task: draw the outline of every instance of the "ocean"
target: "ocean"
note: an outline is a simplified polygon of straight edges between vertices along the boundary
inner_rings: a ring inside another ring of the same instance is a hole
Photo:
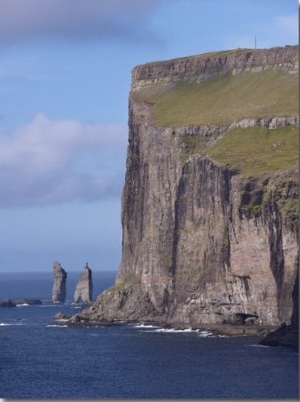
[[[145,398],[211,398],[216,399],[225,398],[290,399],[299,397],[298,376],[298,354],[297,350],[281,347],[265,347],[257,345],[261,338],[252,336],[214,337],[205,332],[186,330],[181,331],[140,324],[90,328],[77,328],[60,325],[52,319],[59,310],[72,315],[80,310],[70,304],[80,272],[68,272],[67,289],[67,302],[63,305],[51,304],[52,273],[0,273],[0,299],[38,298],[43,301],[43,305],[29,306],[21,306],[14,308],[0,308],[0,398],[58,399]],[[116,272],[93,272],[94,292],[95,297],[103,290],[114,283]]]

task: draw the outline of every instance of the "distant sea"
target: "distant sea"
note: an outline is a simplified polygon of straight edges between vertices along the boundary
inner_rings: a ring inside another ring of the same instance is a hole
[[[51,398],[61,399],[114,398],[227,398],[290,399],[299,397],[298,380],[298,352],[293,349],[281,347],[264,347],[258,345],[259,337],[238,336],[234,337],[214,337],[206,332],[187,330],[181,331],[169,330],[141,323],[137,324],[95,328],[70,328],[52,319],[59,310],[72,315],[80,310],[70,304],[80,272],[68,273],[67,302],[63,305],[51,305],[52,272],[47,273],[0,273],[0,299],[39,298],[44,302],[40,306],[21,306],[14,308],[0,308],[0,398],[28,398],[32,399]],[[93,272],[95,298],[102,290],[114,284],[116,272]]]

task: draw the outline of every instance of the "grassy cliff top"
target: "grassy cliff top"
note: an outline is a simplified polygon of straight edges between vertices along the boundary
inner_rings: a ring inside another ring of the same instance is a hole
[[[287,47],[283,48],[275,48],[262,50],[242,49],[208,53],[187,58],[182,58],[138,66],[133,73],[133,85],[130,98],[137,102],[148,102],[155,106],[153,120],[155,126],[166,127],[213,125],[220,125],[229,127],[232,122],[247,118],[286,117],[298,115],[299,78],[297,68],[298,46]],[[186,139],[190,154],[197,153],[205,154],[235,169],[242,174],[248,175],[281,170],[294,169],[298,167],[298,127],[290,126],[271,129],[257,125],[252,127],[231,129],[208,150],[201,138],[196,136],[190,136]]]
[[[194,80],[183,79],[173,82],[158,82],[133,94],[133,98],[139,101],[147,101],[155,104],[155,126],[174,127],[186,125],[221,124],[229,124],[236,120],[247,117],[256,117],[289,116],[298,114],[298,87],[299,83],[298,74],[291,74],[279,68],[268,68],[258,72],[245,72],[234,75],[230,72],[223,74],[217,74],[202,82],[198,83]]]

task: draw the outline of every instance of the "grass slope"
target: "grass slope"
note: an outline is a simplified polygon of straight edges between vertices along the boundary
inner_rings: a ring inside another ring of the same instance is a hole
[[[231,72],[223,75],[216,75],[204,82],[198,84],[194,81],[182,80],[177,83],[164,85],[160,83],[154,84],[148,89],[143,90],[137,95],[137,100],[144,100],[155,103],[155,126],[174,127],[192,124],[196,125],[211,124],[229,124],[234,121],[246,117],[260,117],[290,115],[298,115],[298,75],[288,73],[280,69],[270,69],[259,72],[247,72],[233,76]]]
[[[298,74],[290,74],[281,69],[269,68],[259,72],[246,72],[236,75],[231,73],[216,75],[201,84],[186,78],[180,81],[157,82],[133,95],[136,100],[145,100],[155,104],[155,126],[174,127],[189,125],[220,124],[230,125],[233,121],[248,117],[254,117],[259,118],[266,117],[298,115]],[[255,126],[244,129],[238,128],[230,131],[212,147],[206,150],[201,146],[200,139],[193,136],[185,139],[187,156],[198,153],[209,155],[215,160],[226,164],[234,168],[242,175],[252,175],[298,167],[298,127],[287,127],[270,130],[264,127]]]
[[[274,130],[270,130],[265,127],[259,127],[255,126],[244,129],[238,128],[231,130],[219,141],[214,146],[201,153],[211,157],[215,160],[230,166],[235,169],[243,175],[254,175],[299,167],[298,166],[298,127],[290,126],[278,128]]]

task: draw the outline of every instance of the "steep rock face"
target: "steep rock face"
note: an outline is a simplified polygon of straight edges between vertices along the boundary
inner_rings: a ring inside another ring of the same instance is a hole
[[[229,52],[225,55],[175,60],[136,67],[133,71],[132,89],[129,104],[129,141],[127,157],[125,184],[122,197],[122,258],[115,285],[101,294],[92,307],[80,314],[81,319],[110,320],[146,320],[174,324],[178,323],[194,326],[222,324],[245,324],[256,323],[262,326],[278,326],[282,323],[290,324],[293,305],[292,292],[296,282],[298,246],[297,202],[298,196],[298,171],[294,169],[279,170],[253,175],[243,175],[229,164],[219,163],[207,154],[207,150],[234,129],[252,127],[264,127],[271,130],[298,124],[298,116],[267,116],[263,118],[248,116],[229,125],[221,124],[195,126],[165,127],[155,126],[155,104],[135,96],[156,82],[165,82],[168,88],[178,80],[187,77],[200,82],[216,74],[223,74],[231,70],[233,75],[248,71],[259,72],[270,66],[292,73],[297,72],[298,47],[287,47],[258,51],[245,51]]]
[[[83,272],[80,276],[74,293],[74,302],[77,303],[81,301],[84,303],[90,303],[92,300],[93,285],[92,280],[92,270],[89,268],[87,262],[84,268]]]
[[[65,270],[61,267],[60,263],[59,263],[55,261],[53,263],[53,269],[54,279],[52,291],[52,301],[55,302],[59,302],[64,303],[66,298],[66,284],[67,274]]]
[[[216,74],[224,74],[232,70],[233,75],[249,71],[258,72],[270,65],[285,69],[287,71],[295,71],[298,67],[298,50],[297,46],[287,46],[283,48],[260,49],[256,50],[251,49],[247,50],[243,49],[224,52],[221,54],[209,53],[205,54],[201,57],[189,57],[146,64],[144,65],[135,67],[132,73],[132,91],[136,90],[153,83],[154,80],[159,81],[184,78],[189,77],[199,82],[203,81]]]

